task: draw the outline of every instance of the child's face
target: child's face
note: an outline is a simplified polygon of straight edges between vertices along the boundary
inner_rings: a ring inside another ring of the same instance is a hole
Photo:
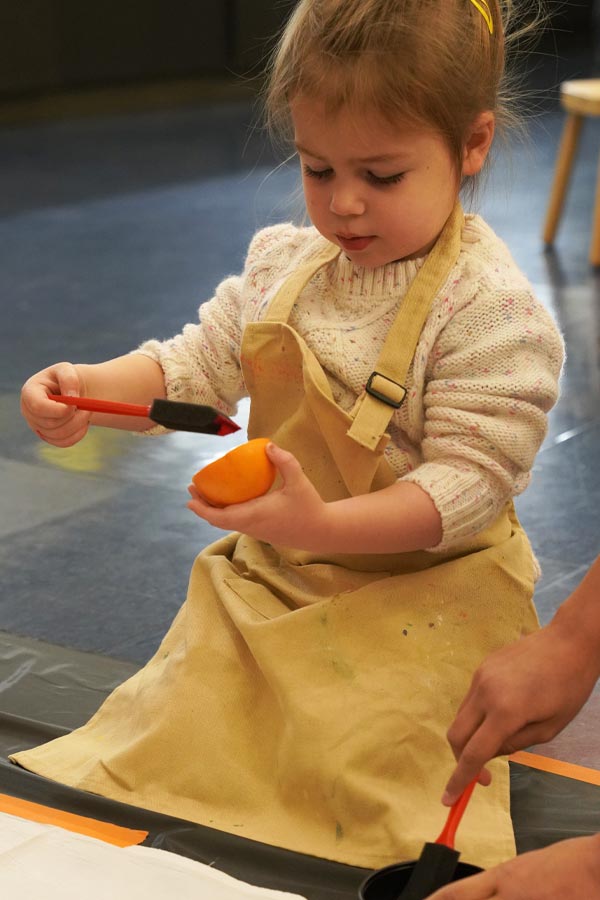
[[[332,115],[325,111],[324,103],[299,96],[291,103],[296,145],[300,156],[305,201],[312,223],[324,237],[341,247],[351,261],[361,266],[376,267],[397,260],[422,256],[433,246],[457,200],[459,181],[454,158],[444,140],[433,131],[393,130],[378,117],[358,117],[343,110]]]

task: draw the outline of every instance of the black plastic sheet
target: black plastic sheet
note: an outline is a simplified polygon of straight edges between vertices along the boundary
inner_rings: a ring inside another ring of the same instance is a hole
[[[297,893],[311,900],[356,900],[358,887],[369,871],[276,848],[193,823],[121,803],[56,783],[12,765],[6,757],[15,750],[36,746],[86,722],[109,692],[137,669],[132,664],[0,633],[0,792],[81,815],[149,832],[143,844],[173,852],[215,867],[251,884]],[[569,837],[600,832],[600,787],[511,763],[511,802],[518,852],[539,848]]]

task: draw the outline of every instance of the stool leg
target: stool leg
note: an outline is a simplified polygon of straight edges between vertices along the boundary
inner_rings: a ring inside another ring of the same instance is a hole
[[[543,235],[544,242],[549,245],[553,243],[556,233],[564,202],[573,163],[578,144],[584,117],[578,114],[569,114],[565,123],[558,153]]]
[[[597,179],[595,204],[593,218],[593,225],[589,259],[592,266],[600,266],[600,159],[599,161],[598,174]]]

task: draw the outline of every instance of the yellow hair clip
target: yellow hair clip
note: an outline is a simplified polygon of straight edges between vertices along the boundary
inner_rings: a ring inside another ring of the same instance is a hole
[[[473,5],[482,15],[488,27],[490,34],[493,34],[494,27],[493,20],[490,8],[486,0],[469,0]]]

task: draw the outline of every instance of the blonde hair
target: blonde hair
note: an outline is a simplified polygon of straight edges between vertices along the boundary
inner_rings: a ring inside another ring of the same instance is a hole
[[[289,103],[297,94],[320,99],[333,114],[342,108],[360,114],[368,109],[390,123],[431,128],[445,138],[460,171],[465,140],[479,112],[493,110],[499,129],[516,123],[509,101],[510,90],[505,65],[506,44],[535,29],[542,18],[541,1],[528,0],[528,21],[523,21],[517,14],[513,0],[487,0],[494,31],[473,0],[300,0],[288,21],[271,60],[265,100],[268,126],[275,137],[292,138]]]

